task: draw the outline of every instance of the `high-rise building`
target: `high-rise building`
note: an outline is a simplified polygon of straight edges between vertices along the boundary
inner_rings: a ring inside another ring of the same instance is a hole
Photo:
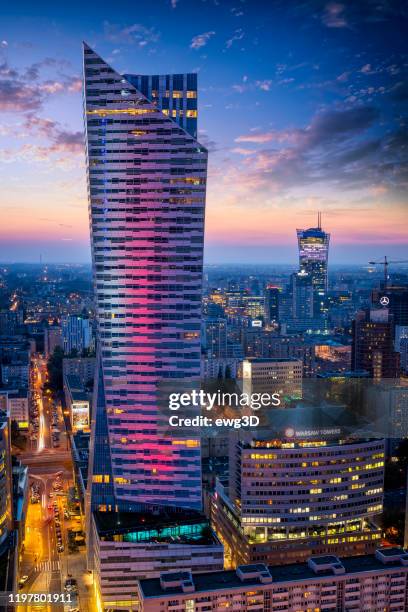
[[[301,272],[291,274],[292,313],[293,318],[300,320],[309,320],[313,318],[314,312],[314,296],[315,292],[312,275],[304,270],[299,271]]]
[[[49,357],[54,351],[57,346],[63,348],[62,330],[60,326],[56,325],[52,325],[44,329],[44,352],[46,357]]]
[[[68,354],[75,350],[80,354],[91,346],[92,334],[91,326],[89,318],[79,315],[67,315],[62,317],[61,323],[62,333],[62,344],[64,352]]]
[[[207,355],[212,358],[226,358],[227,354],[227,318],[206,318],[204,321],[204,346]]]
[[[201,302],[207,151],[196,139],[197,121],[197,75],[169,75],[159,76],[121,75],[104,62],[89,46],[84,45],[85,117],[87,148],[89,207],[94,285],[98,326],[98,357],[95,383],[86,507],[93,553],[90,563],[96,570],[100,600],[112,603],[118,595],[118,583],[128,587],[120,592],[121,605],[134,591],[134,578],[157,573],[157,566],[148,559],[159,559],[166,541],[176,567],[191,567],[191,543],[205,548],[204,571],[222,565],[222,548],[217,540],[211,552],[211,537],[201,537],[203,528],[200,444],[198,440],[164,436],[158,407],[160,383],[169,379],[199,379],[201,346]],[[114,565],[105,566],[110,576],[103,575],[102,551],[104,543],[111,549],[117,533],[123,534],[123,516],[128,520],[124,535],[127,550]],[[151,529],[143,528],[147,515],[154,518]],[[173,508],[174,536],[169,520],[169,508]],[[144,559],[143,563],[130,563],[132,557]],[[196,531],[187,529],[192,523],[199,525]],[[127,539],[126,533],[141,534]]]
[[[370,377],[375,379],[388,378],[396,378],[399,373],[399,354],[394,351],[394,324],[392,316],[387,308],[380,309],[370,309],[358,312],[353,322],[352,329],[353,333],[352,354],[352,369],[355,371],[367,371]]]
[[[328,289],[328,254],[329,250],[330,234],[322,230],[321,223],[321,215],[319,212],[317,227],[306,229],[298,229],[297,232],[299,255],[299,268],[300,272],[306,272],[311,276],[314,291],[315,313],[321,312],[323,308],[324,297]]]
[[[387,307],[393,317],[394,323],[397,326],[408,326],[408,286],[396,286],[390,285],[385,288],[375,289],[372,293],[372,303],[374,308],[381,308],[384,298],[387,298]]]
[[[246,441],[238,439],[231,441],[228,491],[218,482],[212,505],[212,520],[217,534],[224,545],[226,564],[235,567],[241,564],[260,562],[274,564],[304,561],[311,554],[335,554],[354,555],[372,553],[381,537],[381,529],[374,523],[382,512],[384,469],[384,440],[355,440],[345,441],[305,440],[301,441],[259,440]]]
[[[243,311],[244,314],[252,319],[264,318],[265,314],[265,297],[263,296],[244,295],[242,298],[242,302],[244,310]]]
[[[201,508],[200,449],[186,451],[182,444],[174,444],[160,436],[157,420],[157,385],[164,379],[192,379],[200,377],[200,337],[202,266],[207,152],[194,138],[195,126],[180,126],[184,101],[197,98],[196,76],[168,75],[158,80],[167,87],[160,95],[148,98],[134,86],[141,77],[118,74],[86,45],[84,49],[85,100],[91,240],[99,341],[99,391],[104,407],[111,461],[111,474],[98,471],[95,462],[93,476],[102,475],[102,480],[112,485],[116,505],[132,510],[139,504],[172,505],[191,508]],[[178,101],[170,114],[159,103],[170,98]],[[95,447],[95,461],[99,451]]]
[[[88,386],[94,381],[96,361],[95,357],[76,357],[72,358],[63,358],[63,376],[72,375],[78,376],[83,387]]]
[[[249,395],[253,393],[279,393],[282,397],[282,403],[285,397],[290,398],[301,398],[302,394],[302,374],[303,366],[302,361],[292,358],[250,358],[244,360],[242,366],[243,388],[243,392]]]
[[[0,396],[0,557],[10,545],[9,539],[13,526],[12,503],[12,482],[11,459],[10,422],[10,415],[8,410],[7,395]]]
[[[267,324],[275,323],[279,323],[279,312],[280,292],[279,288],[271,285],[267,285],[265,292],[265,316]]]

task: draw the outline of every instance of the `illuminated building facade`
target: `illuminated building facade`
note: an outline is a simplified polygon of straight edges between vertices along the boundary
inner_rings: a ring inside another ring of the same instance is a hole
[[[328,256],[329,250],[330,234],[323,231],[321,227],[321,216],[319,212],[318,219],[318,226],[314,228],[304,229],[298,229],[297,232],[299,256],[299,271],[308,273],[311,277],[314,291],[315,310],[315,314],[322,311],[324,297],[328,289]]]
[[[277,287],[271,285],[267,285],[265,292],[265,312],[266,322],[269,324],[273,323],[277,324],[279,321],[279,313],[280,293],[280,289]]]
[[[12,486],[11,482],[12,474],[11,468],[10,425],[10,415],[6,407],[7,401],[7,396],[3,395],[0,399],[0,554],[2,554],[9,544],[9,537],[13,527],[12,520]]]
[[[243,563],[262,562],[273,564],[303,561],[311,554],[336,554],[355,555],[373,552],[382,533],[373,521],[382,513],[384,467],[384,440],[340,442],[330,441],[305,442],[253,441],[249,443],[237,440],[230,450],[230,476],[228,492],[218,483],[212,506],[212,521],[217,534],[224,545],[227,563],[234,567]]]
[[[395,352],[394,347],[394,322],[392,316],[387,308],[369,309],[357,312],[356,316],[352,324],[352,333],[353,337],[351,362],[353,371],[367,371],[370,377],[378,380],[382,378],[397,378],[399,374],[399,353]]]
[[[92,508],[100,505],[134,511],[144,504],[201,509],[200,447],[197,441],[183,441],[161,437],[157,403],[157,384],[164,379],[199,379],[202,269],[207,160],[207,150],[196,141],[197,98],[196,75],[169,75],[162,77],[121,76],[86,45],[84,51],[85,98],[90,225],[99,338],[99,370],[96,380],[95,425],[91,443],[91,456]]]
[[[308,320],[313,319],[314,311],[314,303],[315,289],[312,275],[304,270],[291,275],[292,310],[293,319]]]
[[[98,333],[98,347],[92,416],[86,508],[88,544],[88,567],[94,570],[95,594],[100,608],[133,610],[136,580],[158,574],[166,556],[170,566],[208,570],[222,567],[222,547],[212,531],[185,539],[171,534],[188,511],[190,522],[206,520],[202,513],[201,453],[199,440],[164,436],[165,421],[158,408],[160,382],[178,379],[192,380],[200,378],[202,273],[207,162],[207,150],[197,142],[197,75],[167,75],[160,77],[123,76],[112,69],[88,46],[84,44],[85,112],[89,211]],[[141,540],[121,538],[126,516],[128,531],[136,534],[148,516],[155,526]],[[157,528],[171,510],[173,514],[166,535]],[[114,528],[105,529],[109,519]]]
[[[280,393],[282,403],[285,398],[302,398],[302,378],[303,366],[302,361],[294,358],[249,358],[244,360],[242,366],[243,392],[248,394],[257,393]]]

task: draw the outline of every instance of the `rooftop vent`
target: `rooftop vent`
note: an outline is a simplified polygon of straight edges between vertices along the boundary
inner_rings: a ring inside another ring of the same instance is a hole
[[[165,591],[168,589],[175,589],[180,588],[183,593],[190,593],[195,591],[195,586],[193,580],[192,575],[190,571],[182,571],[180,572],[174,572],[162,573],[160,576],[160,585],[161,589]]]
[[[311,557],[308,561],[308,567],[316,574],[323,572],[331,572],[336,575],[345,573],[345,569],[340,560],[336,556],[332,555],[324,555],[322,556]]]
[[[376,550],[375,555],[376,559],[384,564],[393,563],[400,563],[403,565],[408,565],[408,552],[400,547],[384,547]]]
[[[241,582],[252,580],[259,580],[260,584],[265,584],[272,583],[272,576],[267,566],[263,564],[252,564],[250,565],[242,565],[237,568],[236,573]]]

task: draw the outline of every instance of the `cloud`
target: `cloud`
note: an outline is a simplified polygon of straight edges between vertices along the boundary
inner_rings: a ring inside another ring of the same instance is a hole
[[[256,151],[252,149],[249,149],[241,147],[236,147],[231,149],[231,152],[234,153],[245,156],[252,155],[256,153]]]
[[[71,93],[76,92],[80,90],[79,86],[80,80],[77,76],[64,76],[61,80],[50,79],[39,81],[40,72],[43,67],[49,67],[61,64],[51,58],[45,58],[44,60],[26,67],[23,71],[19,71],[14,68],[10,67],[6,61],[0,62],[0,111],[23,112],[32,111],[36,111],[41,108],[46,99],[50,96],[67,91]]]
[[[272,80],[268,79],[266,79],[259,81],[259,80],[255,83],[258,88],[264,91],[270,91],[272,83]]]
[[[79,131],[70,131],[62,128],[60,124],[54,120],[41,118],[31,113],[26,120],[25,126],[32,133],[48,140],[50,144],[46,147],[49,153],[65,152],[74,154],[83,152],[84,147],[84,139],[83,132]]]
[[[322,23],[330,28],[341,28],[348,27],[348,24],[344,14],[345,6],[342,4],[334,2],[329,2],[325,7],[322,17]]]
[[[23,82],[16,79],[0,79],[0,111],[9,111],[13,112],[33,110],[39,109],[41,107],[43,100],[42,92],[36,87],[29,86]]]
[[[215,35],[215,31],[209,31],[204,33],[194,36],[191,41],[190,48],[197,50],[205,46],[211,38]]]
[[[404,102],[408,101],[408,81],[398,81],[392,88],[390,92],[390,96],[393,101],[398,102]]]
[[[238,41],[244,38],[244,32],[242,28],[237,28],[239,29],[236,29],[233,35],[226,41],[225,46],[227,49],[231,48],[235,41]]]
[[[117,43],[118,42],[128,44],[136,44],[141,47],[158,42],[160,38],[160,33],[153,27],[147,27],[142,24],[136,23],[129,26],[122,27],[116,24],[113,24],[108,21],[104,21],[104,28],[105,36],[109,41]]]
[[[273,141],[278,142],[283,142],[294,139],[301,130],[290,130],[286,131],[284,130],[280,131],[276,130],[269,130],[265,132],[259,132],[255,131],[249,134],[240,136],[235,139],[235,142],[243,142],[259,144],[263,144],[268,143]]]
[[[374,136],[373,127],[381,125],[378,110],[370,105],[340,110],[329,110],[317,113],[307,127],[281,130],[254,131],[236,138],[236,143],[251,143],[263,147],[255,151],[239,147],[231,150],[244,156],[239,169],[234,180],[240,181],[240,175],[245,176],[245,183],[252,181],[257,193],[254,198],[265,197],[265,193],[278,191],[283,194],[300,188],[304,190],[306,186],[316,185],[343,190],[372,189],[373,185],[382,185],[387,193],[403,194],[408,186],[408,129],[404,127],[378,135],[377,129]]]

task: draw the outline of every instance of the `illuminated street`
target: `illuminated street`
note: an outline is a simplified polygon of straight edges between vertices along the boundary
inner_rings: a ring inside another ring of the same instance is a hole
[[[33,448],[20,454],[21,461],[29,467],[30,487],[34,484],[38,493],[38,503],[28,503],[26,526],[26,534],[21,562],[20,576],[29,576],[20,593],[58,593],[67,595],[64,586],[66,578],[75,578],[78,583],[78,596],[72,595],[72,604],[34,604],[18,606],[18,610],[68,611],[77,609],[86,612],[94,609],[90,597],[92,585],[92,577],[86,570],[85,546],[81,546],[78,552],[70,552],[68,545],[68,530],[81,531],[83,527],[81,516],[70,516],[67,512],[67,495],[69,487],[73,487],[73,467],[60,404],[55,405],[50,394],[43,394],[42,388],[47,376],[45,360],[35,359],[34,368],[37,375],[33,379],[33,390],[37,395],[38,419],[39,423],[37,448]],[[52,427],[51,416],[56,407],[58,415],[58,427],[61,431],[60,445],[53,449],[51,431]],[[60,541],[58,543],[57,522],[60,526]]]

